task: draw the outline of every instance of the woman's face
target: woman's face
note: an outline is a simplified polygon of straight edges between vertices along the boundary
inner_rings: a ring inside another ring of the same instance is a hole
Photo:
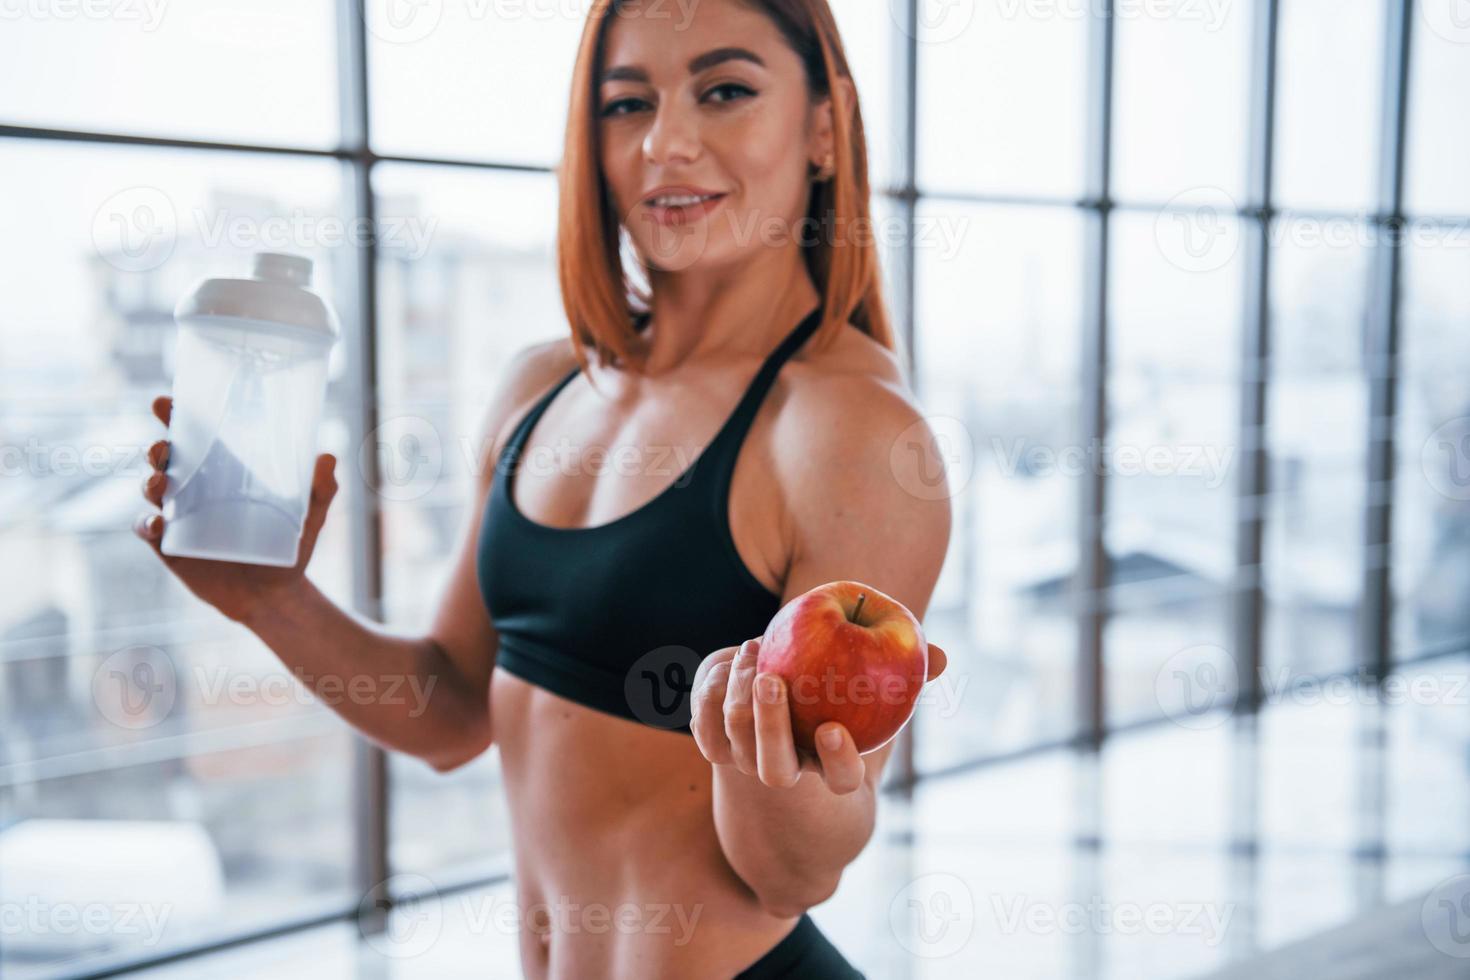
[[[669,271],[711,269],[750,257],[755,249],[791,244],[799,234],[810,194],[809,162],[820,162],[831,147],[829,110],[810,101],[802,64],[770,19],[736,0],[700,0],[685,13],[683,4],[628,4],[607,26],[603,67],[595,108],[604,173],[620,218],[644,259],[654,268]],[[688,204],[691,195],[714,198]],[[660,188],[686,188],[668,196]]]

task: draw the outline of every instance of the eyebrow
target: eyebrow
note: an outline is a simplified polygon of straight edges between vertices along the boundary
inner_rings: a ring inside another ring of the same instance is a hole
[[[699,73],[726,61],[735,60],[747,61],[764,68],[766,63],[756,54],[746,49],[737,47],[723,47],[698,55],[689,62],[688,70],[691,75]],[[646,72],[641,68],[630,66],[618,66],[605,71],[600,79],[602,83],[621,80],[626,81],[645,82],[649,80]]]

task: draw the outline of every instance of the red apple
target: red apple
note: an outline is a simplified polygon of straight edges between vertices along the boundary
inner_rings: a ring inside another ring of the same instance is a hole
[[[860,753],[871,751],[889,742],[909,720],[927,676],[928,649],[918,620],[903,604],[871,586],[844,580],[820,585],[786,603],[772,619],[761,638],[756,671],[777,674],[785,680],[795,745],[815,756],[814,731],[821,723],[839,721],[849,730]]]

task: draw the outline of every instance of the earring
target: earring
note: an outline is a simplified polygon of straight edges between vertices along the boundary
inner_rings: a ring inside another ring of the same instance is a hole
[[[834,156],[830,151],[824,158],[823,164],[814,177],[815,182],[824,182],[831,179],[835,175]]]

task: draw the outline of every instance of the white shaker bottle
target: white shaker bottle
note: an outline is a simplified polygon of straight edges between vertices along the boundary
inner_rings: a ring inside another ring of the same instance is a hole
[[[336,314],[310,286],[312,260],[284,253],[257,252],[251,279],[212,278],[201,281],[177,303],[174,315],[179,328],[170,423],[166,489],[161,500],[165,527],[160,546],[164,554],[280,566],[294,566],[310,495],[318,426],[325,398],[327,358],[339,332]]]

